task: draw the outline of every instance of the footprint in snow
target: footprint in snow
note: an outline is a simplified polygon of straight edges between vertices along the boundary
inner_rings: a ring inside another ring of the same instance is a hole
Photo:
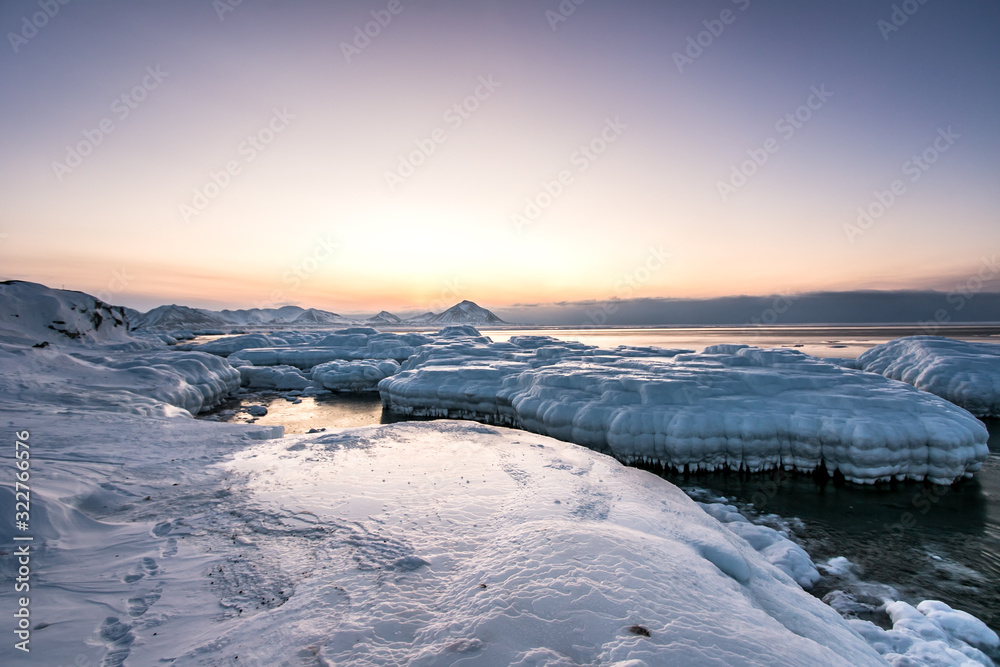
[[[124,583],[132,584],[139,581],[148,575],[153,577],[158,573],[159,569],[157,562],[152,557],[143,557],[135,571],[127,575],[123,579]]]
[[[129,614],[132,618],[137,618],[145,614],[151,606],[157,602],[160,598],[162,589],[158,588],[152,591],[147,595],[139,597],[132,597],[127,601]]]
[[[131,625],[123,623],[118,617],[106,617],[98,631],[100,637],[105,643],[107,647],[107,652],[101,663],[101,667],[119,667],[123,665],[130,652],[130,648],[135,639]]]
[[[165,547],[161,551],[161,557],[165,558],[169,558],[177,554],[178,550],[177,541],[175,538],[169,538]]]
[[[153,527],[151,531],[153,535],[157,537],[161,537],[165,536],[170,533],[173,527],[172,523],[168,521],[158,523]]]
[[[412,572],[424,566],[430,565],[430,563],[414,555],[410,555],[405,557],[401,558],[394,562],[393,566],[397,571],[406,572]]]

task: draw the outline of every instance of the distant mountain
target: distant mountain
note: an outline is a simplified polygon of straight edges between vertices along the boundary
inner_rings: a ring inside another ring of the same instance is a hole
[[[230,326],[232,322],[227,321],[220,313],[173,304],[161,306],[141,314],[135,322],[130,322],[134,328],[159,329],[210,329]]]
[[[365,323],[378,325],[395,324],[400,324],[403,320],[397,316],[384,310],[376,315],[366,320]]]
[[[471,301],[465,300],[460,303],[439,314],[427,313],[406,320],[406,324],[440,324],[444,325],[457,324],[504,324],[503,320],[490,311],[479,306]]]
[[[299,315],[289,322],[292,324],[354,324],[355,321],[334,313],[312,308],[303,310]]]
[[[432,312],[427,312],[420,315],[409,318],[404,323],[411,324],[420,324],[431,323],[437,315]]]
[[[434,317],[432,323],[437,324],[503,324],[503,320],[490,311],[481,307],[469,300],[465,300]]]
[[[227,310],[218,311],[219,315],[224,318],[227,323],[245,325],[252,325],[269,324],[277,322],[283,323],[292,321],[305,310],[297,306],[285,306],[277,309],[273,308],[264,309],[258,308],[234,310]]]
[[[399,325],[504,324],[503,320],[490,311],[466,300],[441,313],[428,312],[406,320],[384,310],[363,322],[326,311],[313,308],[305,309],[298,306],[285,306],[278,308],[259,308],[215,311],[176,305],[160,306],[145,313],[129,312],[129,320],[134,328],[181,330],[227,329],[236,326],[279,326],[352,325],[359,324],[376,325]]]
[[[298,306],[285,306],[278,308],[262,308],[214,311],[175,305],[162,306],[140,314],[131,314],[129,319],[133,326],[152,329],[215,329],[236,326],[275,325],[329,325],[354,324],[355,321],[331,312],[311,308],[305,309]]]
[[[302,324],[342,324],[353,323],[354,321],[331,312],[311,308],[307,309],[297,306],[285,306],[278,308],[257,308],[242,310],[223,310],[218,313],[228,322],[232,324],[249,325]]]

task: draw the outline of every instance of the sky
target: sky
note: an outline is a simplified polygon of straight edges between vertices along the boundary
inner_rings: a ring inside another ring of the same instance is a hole
[[[950,290],[982,272],[1000,248],[1000,3],[985,0],[923,1],[682,0],[677,2],[350,0],[342,2],[202,0],[150,1],[6,0],[0,8],[0,114],[0,277],[88,291],[114,303],[146,309],[166,302],[209,307],[313,306],[339,312],[438,311],[466,298],[493,308],[610,299],[681,299],[859,290]]]

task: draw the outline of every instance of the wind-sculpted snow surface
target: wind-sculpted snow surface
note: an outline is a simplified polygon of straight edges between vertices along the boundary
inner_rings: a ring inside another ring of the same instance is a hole
[[[250,543],[255,558],[280,558],[295,593],[283,604],[219,629],[221,634],[176,654],[179,664],[236,664],[282,664],[289,655],[309,656],[313,664],[657,665],[760,664],[831,665],[878,665],[882,659],[830,608],[803,591],[668,482],[585,449],[532,434],[466,423],[435,422],[364,428],[264,443],[237,454],[229,473],[248,482],[241,502],[256,509],[245,525],[225,528],[242,551]]]
[[[0,345],[0,395],[25,403],[41,402],[69,407],[85,407],[155,416],[174,414],[177,407],[194,414],[212,407],[240,388],[240,374],[223,359],[209,354],[153,350],[128,351],[87,348],[68,353],[62,350]]]
[[[778,468],[812,471],[821,465],[858,484],[905,478],[947,484],[978,471],[988,454],[986,428],[970,414],[939,398],[873,374],[846,369],[791,350],[766,350],[740,345],[712,346],[700,354],[628,349],[606,351],[540,337],[522,337],[501,345],[464,341],[426,346],[402,366],[401,372],[379,383],[384,405],[399,414],[468,418],[515,426],[607,452],[626,462],[656,463],[667,467],[712,470],[726,468],[756,471]]]
[[[1000,417],[1000,344],[964,342],[941,337],[915,336],[897,339],[875,346],[858,357],[857,368],[904,382],[941,397],[979,416]]]

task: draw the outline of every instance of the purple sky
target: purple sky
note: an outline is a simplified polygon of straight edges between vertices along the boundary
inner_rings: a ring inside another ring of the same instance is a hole
[[[3,122],[0,126],[0,275],[97,293],[117,303],[145,308],[165,302],[240,307],[293,303],[351,312],[391,309],[433,310],[467,298],[488,306],[611,298],[678,298],[867,289],[953,289],[1000,249],[1000,104],[1000,6],[995,2],[803,2],[781,1],[583,2],[293,2],[182,0],[163,2],[8,0],[0,9]]]

